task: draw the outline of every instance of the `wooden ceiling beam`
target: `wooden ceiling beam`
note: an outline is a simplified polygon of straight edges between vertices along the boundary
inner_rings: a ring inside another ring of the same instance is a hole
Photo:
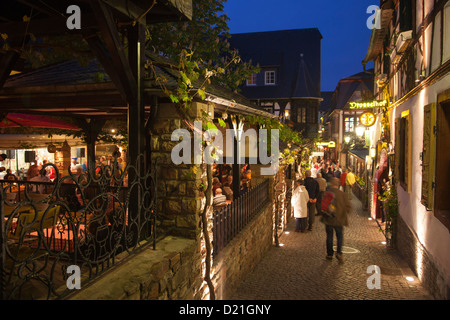
[[[27,6],[36,10],[49,16],[53,16],[58,15],[54,12],[51,12],[46,9],[39,6],[26,0],[16,0],[19,2]]]
[[[29,29],[36,36],[46,36],[70,34],[79,34],[83,31],[87,31],[89,29],[97,29],[97,24],[92,13],[83,13],[81,21],[81,30],[76,29],[70,30],[67,27],[66,22],[67,20],[63,17],[53,16],[48,18],[36,19],[32,19],[28,22],[18,21],[0,23],[0,33],[5,33],[8,35],[8,39],[13,40],[16,38],[24,39],[23,38]]]
[[[133,75],[120,38],[119,35],[120,34],[113,17],[110,7],[106,5],[100,0],[92,0],[90,3],[104,41],[109,54],[110,59],[105,59],[104,55],[94,45],[93,51],[99,54],[98,58],[107,71],[113,66],[117,75],[112,79],[120,90],[124,95],[123,97],[127,102],[132,103],[136,101],[137,91],[137,82]]]
[[[0,91],[5,83],[14,67],[20,56],[18,52],[10,50],[0,57]]]

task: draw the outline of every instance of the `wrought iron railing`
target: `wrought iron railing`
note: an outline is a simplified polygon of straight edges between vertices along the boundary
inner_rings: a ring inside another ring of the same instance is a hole
[[[156,236],[156,160],[148,170],[142,170],[144,159],[142,154],[135,165],[128,165],[121,170],[115,160],[113,164],[95,168],[95,172],[87,172],[77,175],[70,172],[63,177],[54,164],[46,164],[41,171],[41,175],[49,167],[53,167],[57,177],[51,182],[15,181],[2,180],[0,196],[1,231],[0,244],[1,248],[0,265],[0,299],[55,299],[62,298],[73,292],[67,282],[75,265],[79,269],[82,287],[117,263],[148,244],[155,246]]]
[[[213,214],[213,255],[216,256],[252,219],[267,203],[270,200],[269,195],[269,179],[267,179],[262,182],[220,210],[215,210]]]

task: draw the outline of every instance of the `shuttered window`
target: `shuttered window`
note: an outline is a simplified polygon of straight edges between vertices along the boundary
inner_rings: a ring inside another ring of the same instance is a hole
[[[395,176],[397,183],[398,181],[405,191],[410,192],[411,186],[411,122],[409,112],[404,112],[401,117],[395,120],[396,127],[395,148],[395,165],[396,169]]]
[[[436,124],[436,104],[425,105],[424,110],[423,147],[422,156],[422,191],[421,202],[427,209],[432,210],[434,205],[433,186],[434,188],[435,170],[436,144],[435,128]]]

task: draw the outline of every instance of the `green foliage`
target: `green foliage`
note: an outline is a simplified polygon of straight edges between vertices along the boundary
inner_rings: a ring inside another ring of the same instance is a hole
[[[258,72],[258,68],[252,66],[250,62],[242,62],[238,54],[231,49],[228,40],[231,37],[227,23],[229,19],[223,12],[224,4],[225,0],[197,0],[193,2],[193,17],[191,21],[171,23],[157,24],[149,26],[150,43],[156,53],[163,52],[183,69],[189,70],[192,66],[183,66],[184,60],[187,51],[191,56],[189,60],[193,63],[195,63],[199,73],[208,78],[208,72],[215,69],[215,80],[217,84],[232,90],[237,90],[244,80],[246,80],[250,74]],[[230,65],[231,61],[237,62]],[[201,87],[200,90],[205,91]]]
[[[398,216],[398,200],[397,193],[395,185],[389,184],[389,183],[384,186],[384,191],[382,194],[378,193],[378,197],[380,201],[384,202],[384,206],[386,206],[387,210],[387,214],[388,218],[392,219]]]
[[[384,190],[383,194],[378,193],[378,198],[383,204],[384,208],[386,211],[386,215],[385,234],[388,241],[388,245],[395,248],[396,240],[396,233],[398,210],[398,198],[396,188],[396,186],[388,183],[384,186]]]

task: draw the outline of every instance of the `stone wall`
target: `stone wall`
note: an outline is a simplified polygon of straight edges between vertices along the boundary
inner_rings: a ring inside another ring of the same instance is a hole
[[[245,228],[222,250],[218,256],[214,258],[212,271],[213,271],[212,279],[215,287],[216,299],[221,300],[229,299],[243,280],[250,274],[273,244],[272,238],[273,228],[273,205],[270,201]]]
[[[172,236],[168,236],[156,244],[156,251],[149,246],[141,252],[130,257],[85,287],[82,282],[82,290],[73,293],[66,299],[73,300],[200,300],[209,299],[209,290],[203,279],[205,269],[204,260],[204,247],[200,238],[195,240]],[[272,245],[272,232],[273,210],[272,204],[270,201],[265,208],[235,237],[213,261],[212,276],[217,300],[229,298],[240,283],[258,264]]]
[[[416,236],[399,215],[398,218],[398,225],[396,241],[396,247],[399,252],[412,269],[423,285],[436,299],[450,299],[450,287],[445,282],[443,277],[440,273],[439,270],[423,246],[418,240]]]
[[[187,123],[180,119],[180,115],[173,104],[161,104],[158,111],[157,120],[152,131],[151,140],[152,160],[158,157],[157,173],[158,185],[157,183],[158,197],[157,203],[158,217],[158,222],[157,227],[161,233],[182,236],[193,239],[197,237],[200,224],[200,213],[202,209],[204,195],[199,188],[202,182],[203,170],[203,165],[194,164],[194,160],[192,155],[191,164],[182,164],[176,165],[172,162],[171,155],[173,147],[180,143],[177,141],[171,141],[172,132],[177,129],[183,128],[192,132]],[[201,111],[210,112],[211,107],[206,104],[197,103],[193,103],[191,110],[193,120],[201,119]]]
[[[148,247],[138,254],[131,256],[124,262],[110,270],[91,284],[84,287],[82,281],[82,290],[76,292],[69,296],[68,300],[200,300],[203,295],[202,288],[201,267],[198,242],[183,238],[169,236],[158,243],[155,251]]]

